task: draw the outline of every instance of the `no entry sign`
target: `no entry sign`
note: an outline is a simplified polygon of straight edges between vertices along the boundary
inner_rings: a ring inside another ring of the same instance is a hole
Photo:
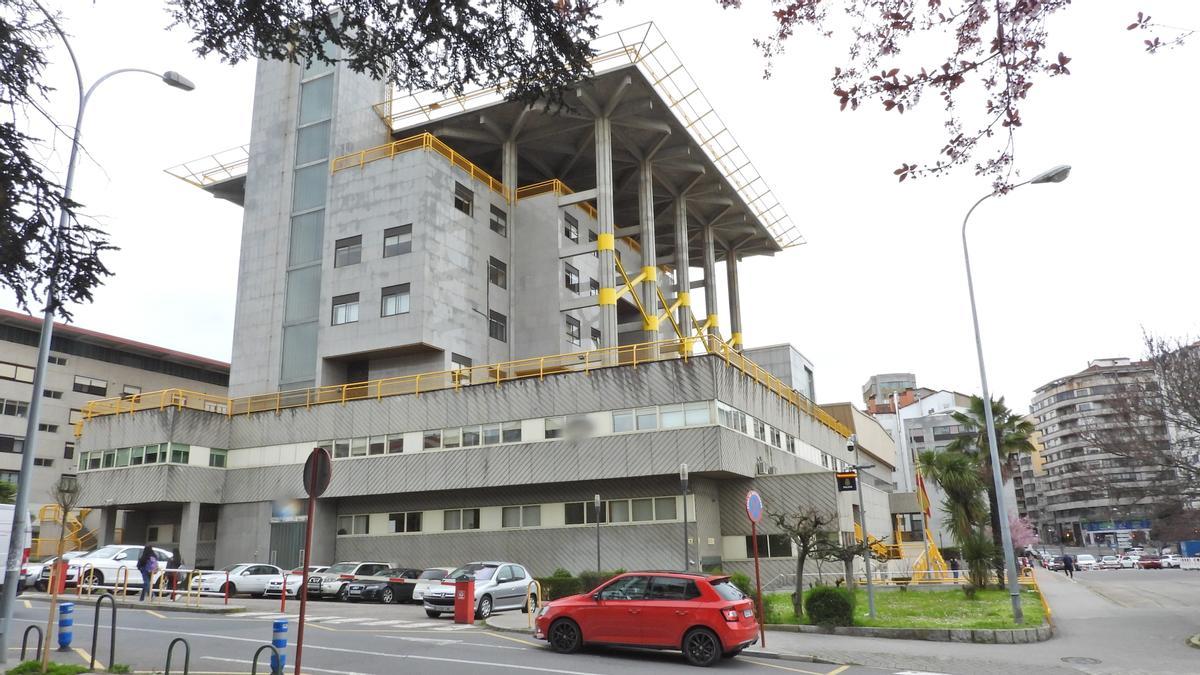
[[[754,490],[749,490],[746,496],[746,511],[750,520],[755,523],[761,522],[763,513],[763,502],[760,494]]]

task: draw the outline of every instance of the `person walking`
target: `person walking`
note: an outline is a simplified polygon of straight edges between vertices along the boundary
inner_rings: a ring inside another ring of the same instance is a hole
[[[140,574],[142,579],[142,589],[139,597],[139,601],[144,601],[150,592],[154,574],[157,569],[158,565],[157,555],[152,546],[146,544],[137,561],[136,567]]]
[[[167,572],[171,588],[171,600],[175,602],[177,587],[179,583],[181,574],[180,569],[183,566],[182,555],[177,547],[173,549],[171,558],[166,565]]]
[[[957,579],[959,576],[960,565],[959,561],[957,557],[953,557],[950,561],[950,567],[952,571],[953,578]]]
[[[1063,556],[1064,573],[1069,577],[1073,579],[1073,574],[1075,567],[1075,558],[1069,554]]]

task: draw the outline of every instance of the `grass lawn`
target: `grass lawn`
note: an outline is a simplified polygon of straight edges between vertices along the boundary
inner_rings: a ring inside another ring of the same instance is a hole
[[[875,594],[877,619],[868,618],[868,602],[865,588],[860,586],[856,589],[855,626],[900,628],[981,629],[1014,628],[1011,617],[1011,602],[1007,591],[987,590],[978,592],[974,600],[968,600],[961,589],[945,590],[910,590],[904,593],[897,589],[877,590]],[[798,623],[791,604],[791,594],[785,592],[766,595],[764,610],[767,616],[767,623]],[[1023,589],[1021,595],[1025,622],[1024,627],[1039,627],[1043,620],[1043,608],[1037,591]],[[806,614],[802,623],[811,623]]]

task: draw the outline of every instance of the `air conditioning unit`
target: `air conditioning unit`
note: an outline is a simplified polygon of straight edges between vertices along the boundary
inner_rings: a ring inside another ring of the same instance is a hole
[[[768,467],[767,474],[772,475],[776,474],[777,470],[775,466],[773,465],[772,465]]]
[[[758,459],[756,462],[756,466],[755,471],[756,475],[765,475],[767,466],[766,463],[763,459]]]

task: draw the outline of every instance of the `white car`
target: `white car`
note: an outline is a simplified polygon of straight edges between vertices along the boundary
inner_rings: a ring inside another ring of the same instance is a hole
[[[247,593],[254,597],[260,597],[265,594],[268,581],[282,575],[282,570],[274,565],[258,563],[240,563],[226,566],[222,571],[202,574],[192,580],[192,586],[204,593],[227,594],[232,597],[240,593]]]
[[[1106,555],[1101,558],[1099,562],[1099,569],[1118,569],[1121,567],[1120,560],[1116,555]]]
[[[485,619],[495,611],[525,608],[533,579],[523,566],[515,563],[490,561],[469,563],[449,573],[441,586],[431,588],[424,593],[423,603],[427,616],[437,619],[442,613],[454,613],[455,586],[451,582],[463,575],[473,577],[475,584],[475,615],[477,619]]]
[[[299,593],[307,575],[298,567],[287,572],[286,579],[287,595],[294,598],[299,597]],[[269,597],[276,597],[282,594],[285,580],[282,575],[268,581],[266,586],[265,595]],[[326,571],[329,567],[321,565],[313,565],[308,568],[308,574],[316,574]]]
[[[1081,554],[1076,557],[1075,565],[1077,570],[1084,571],[1091,571],[1099,569],[1097,561],[1093,555],[1087,554]]]
[[[1127,554],[1129,555],[1124,555],[1119,558],[1120,567],[1124,569],[1131,569],[1136,568],[1141,556],[1136,554]]]
[[[412,597],[413,601],[422,601],[426,591],[432,588],[442,586],[442,580],[446,578],[448,574],[455,569],[452,567],[433,567],[426,568],[414,583],[413,595]]]
[[[306,587],[309,596],[318,598],[333,597],[339,600],[346,600],[348,596],[348,582],[354,580],[356,576],[372,576],[397,566],[386,562],[339,562],[320,573],[309,575]]]
[[[137,561],[144,547],[140,545],[108,545],[69,561],[66,577],[67,586],[75,585],[83,574],[82,582],[87,584],[90,577],[93,586],[113,585],[119,583],[124,586],[127,578],[129,588],[141,588],[142,576],[137,567]],[[172,552],[159,548],[154,548],[158,562],[158,569],[163,569],[172,556]],[[127,572],[119,572],[123,567]]]
[[[1177,554],[1166,554],[1161,557],[1160,561],[1162,568],[1180,568],[1183,556]]]

